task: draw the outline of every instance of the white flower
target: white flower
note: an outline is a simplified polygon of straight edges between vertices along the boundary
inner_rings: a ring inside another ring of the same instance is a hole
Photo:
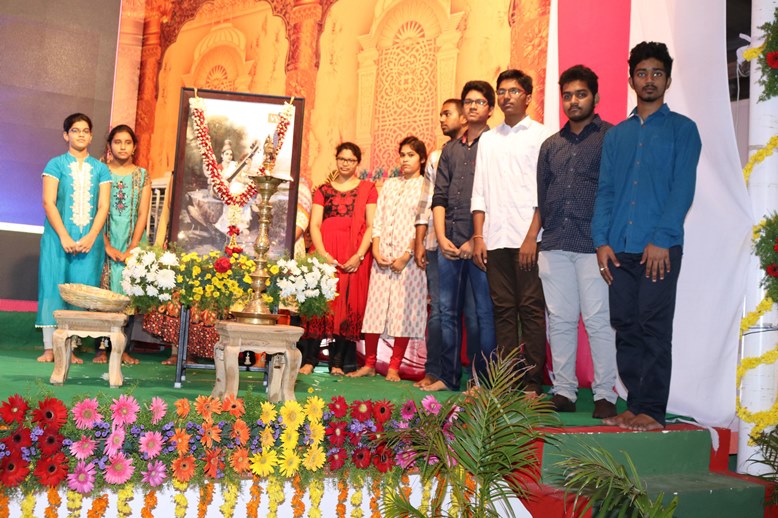
[[[121,285],[122,289],[125,293],[129,293],[131,291],[132,285],[130,281],[123,276],[123,280],[121,281]]]
[[[321,292],[317,289],[308,289],[304,291],[304,294],[306,298],[307,299],[317,297],[320,293]]]
[[[321,275],[317,269],[305,275],[305,280],[309,288],[316,288],[321,278]]]
[[[155,252],[147,251],[142,256],[140,261],[143,266],[149,266],[153,264],[156,260],[156,255],[153,253]]]
[[[153,285],[148,285],[146,288],[146,294],[149,296],[155,296],[159,294],[159,290]]]
[[[172,289],[175,287],[175,283],[176,275],[174,271],[170,270],[164,269],[159,271],[156,277],[156,282],[157,286],[161,289]]]
[[[159,258],[159,264],[166,266],[178,266],[178,259],[176,255],[171,252],[167,251]]]
[[[162,293],[158,297],[160,301],[167,301],[171,300],[171,295],[167,293]]]

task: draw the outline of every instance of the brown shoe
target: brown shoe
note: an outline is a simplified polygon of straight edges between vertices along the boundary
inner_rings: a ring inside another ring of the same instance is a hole
[[[616,405],[604,399],[599,399],[594,402],[594,409],[592,417],[596,419],[605,419],[613,417],[617,415]]]
[[[556,394],[552,397],[551,402],[554,408],[558,412],[576,412],[576,403],[572,401],[566,397],[560,394]]]

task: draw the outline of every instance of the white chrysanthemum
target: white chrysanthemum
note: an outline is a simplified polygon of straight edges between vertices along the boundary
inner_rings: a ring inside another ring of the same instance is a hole
[[[159,264],[166,266],[178,266],[179,264],[177,256],[173,252],[165,251],[159,259]]]
[[[319,296],[320,292],[318,289],[308,289],[303,292],[306,298],[306,299],[313,298]]]
[[[158,296],[160,301],[167,301],[171,300],[171,295],[168,293],[163,293]]]
[[[148,285],[146,288],[146,294],[149,296],[156,296],[159,294],[159,290],[153,285]]]
[[[317,287],[320,279],[321,279],[321,275],[318,270],[313,270],[315,271],[310,272],[305,275],[305,280],[308,288],[312,289]]]
[[[129,275],[133,278],[138,280],[142,279],[145,275],[145,271],[143,267],[137,264],[136,265],[128,266],[124,269],[129,270]]]
[[[156,282],[157,286],[161,289],[172,289],[175,287],[176,273],[172,270],[163,269],[159,271],[156,277]]]
[[[141,256],[141,260],[140,261],[142,265],[147,267],[151,265],[155,262],[156,262],[156,256],[154,252],[148,251]]]
[[[130,281],[123,276],[123,280],[121,282],[121,286],[124,293],[128,293],[131,291],[132,285]]]

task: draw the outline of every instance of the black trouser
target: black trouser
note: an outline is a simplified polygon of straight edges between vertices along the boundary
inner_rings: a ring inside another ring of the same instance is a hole
[[[635,414],[646,414],[664,426],[670,384],[672,361],[672,336],[678,275],[681,267],[682,251],[680,245],[669,249],[671,269],[662,280],[653,281],[645,275],[646,266],[640,264],[642,254],[616,253],[621,267],[609,266],[614,280],[609,289],[610,322],[616,331],[617,362],[619,375],[628,391],[628,409]]]
[[[356,343],[339,337],[337,337],[329,343],[329,365],[331,370],[333,367],[342,369],[345,372],[356,370]],[[302,360],[301,365],[311,364],[314,368],[318,363],[321,339],[301,339],[297,344],[298,349],[302,352]]]

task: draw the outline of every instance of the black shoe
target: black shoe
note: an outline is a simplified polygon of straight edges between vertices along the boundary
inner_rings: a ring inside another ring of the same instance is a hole
[[[594,402],[594,409],[592,417],[596,419],[604,419],[616,416],[617,414],[616,405],[604,399],[599,399]]]
[[[552,397],[551,402],[554,408],[558,412],[576,412],[576,403],[572,401],[566,397],[559,394],[556,394]]]

